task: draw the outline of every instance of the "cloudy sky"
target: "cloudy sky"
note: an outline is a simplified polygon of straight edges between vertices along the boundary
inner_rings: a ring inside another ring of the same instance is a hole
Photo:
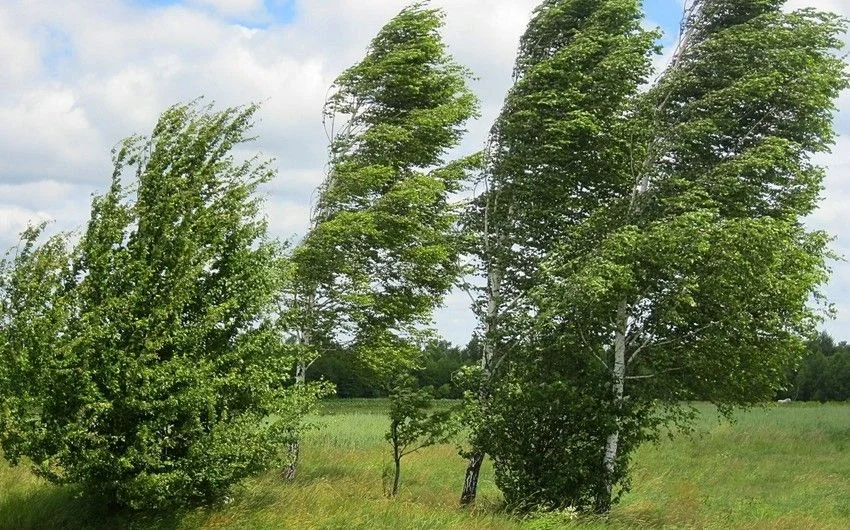
[[[202,95],[222,106],[264,102],[256,132],[260,139],[250,147],[278,160],[279,178],[268,187],[267,213],[275,235],[297,238],[306,228],[311,192],[321,180],[326,141],[321,123],[321,109],[328,86],[341,70],[358,60],[378,28],[406,4],[404,0],[34,0],[1,0],[0,5],[0,249],[7,249],[29,221],[53,220],[52,229],[79,229],[86,221],[91,195],[106,189],[110,173],[110,150],[123,136],[150,131],[159,113],[167,106]],[[508,88],[516,45],[537,0],[434,0],[433,5],[445,8],[448,17],[445,35],[454,56],[477,74],[476,91],[482,99],[483,117],[472,125],[462,149],[469,152],[479,148]],[[843,178],[850,165],[850,94],[840,100],[839,128],[842,134],[833,153],[820,160],[830,170],[821,209],[808,221],[814,227],[827,229],[836,236],[835,250],[850,257],[850,181]],[[850,263],[834,263],[834,276],[826,291],[839,310],[839,319],[824,326],[837,337],[850,340]],[[439,315],[438,325],[448,339],[464,344],[474,326],[465,294],[453,294]],[[665,30],[664,45],[674,42],[682,12],[682,0],[646,0],[647,24]],[[789,8],[814,6],[850,15],[848,0],[790,0]]]

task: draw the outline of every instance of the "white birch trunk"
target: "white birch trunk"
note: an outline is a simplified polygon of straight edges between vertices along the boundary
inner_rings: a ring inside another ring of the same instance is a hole
[[[496,324],[499,308],[499,296],[502,279],[501,272],[492,266],[488,271],[488,299],[484,325],[484,342],[482,356],[480,363],[484,378],[488,379],[492,376],[493,363],[496,347],[495,342]],[[475,502],[481,467],[485,456],[484,452],[478,448],[469,458],[462,492],[460,501],[461,505],[469,505]],[[482,387],[479,399],[482,404],[487,397],[486,390]]]
[[[295,379],[295,384],[305,384],[306,378],[307,364],[303,360],[299,359],[296,366]]]
[[[490,378],[492,367],[492,362],[494,358],[495,348],[496,319],[498,318],[499,304],[498,299],[501,287],[502,277],[501,272],[495,268],[491,268],[488,274],[488,301],[485,319],[485,324],[484,329],[485,333],[481,366],[485,377]]]
[[[626,348],[628,319],[626,302],[622,300],[618,306],[614,344],[614,361],[612,373],[612,392],[615,408],[619,408],[624,398],[626,367]],[[615,430],[608,436],[605,444],[603,461],[604,475],[603,489],[597,501],[597,510],[603,514],[610,510],[616,467],[616,459],[618,454],[620,434],[619,423],[619,416],[614,419],[616,423]]]
[[[287,480],[293,480],[296,475],[298,462],[300,455],[300,441],[296,432],[293,439],[288,445],[288,451],[290,458],[290,463],[284,468],[284,475]],[[295,386],[302,386],[306,384],[306,373],[310,365],[304,357],[299,357],[296,362],[295,373]],[[311,333],[307,330],[303,330],[298,336],[298,343],[304,350],[311,345]],[[313,313],[315,301],[313,295],[307,298],[307,310],[309,314]]]

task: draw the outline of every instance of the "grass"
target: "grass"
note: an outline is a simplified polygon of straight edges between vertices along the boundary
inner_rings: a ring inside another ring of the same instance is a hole
[[[105,528],[178,529],[468,529],[647,528],[850,529],[850,404],[814,404],[774,405],[739,413],[734,424],[718,420],[708,407],[703,408],[694,436],[680,436],[641,448],[634,457],[633,489],[606,519],[587,518],[569,522],[565,517],[553,516],[524,521],[500,512],[500,498],[490,467],[485,465],[476,510],[466,511],[456,507],[464,465],[453,445],[436,446],[407,457],[403,463],[402,489],[396,500],[384,497],[383,475],[389,463],[388,447],[382,436],[386,426],[383,401],[354,400],[327,402],[314,430],[304,442],[300,474],[293,483],[285,483],[277,472],[252,480],[236,491],[232,502],[224,506],[159,517],[143,517],[112,514],[96,502],[77,498],[71,489],[50,486],[32,475],[25,467],[12,468],[0,462],[0,529]]]

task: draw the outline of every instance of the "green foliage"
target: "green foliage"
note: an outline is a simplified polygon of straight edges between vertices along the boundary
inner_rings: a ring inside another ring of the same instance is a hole
[[[15,464],[26,451],[34,432],[42,422],[41,412],[50,396],[45,394],[56,376],[57,352],[65,343],[63,335],[69,324],[74,301],[67,285],[72,281],[70,270],[71,252],[65,235],[56,235],[39,245],[39,240],[46,226],[42,225],[28,228],[21,236],[20,243],[0,263],[0,442],[7,458]]]
[[[429,340],[418,355],[418,366],[411,371],[416,380],[417,387],[431,391],[437,399],[461,399],[463,392],[455,377],[461,368],[474,362],[475,354],[468,346],[462,349],[443,340]],[[360,359],[344,349],[339,350],[329,349],[315,361],[311,369],[314,378],[325,380],[333,384],[336,389],[336,395],[341,398],[358,398],[383,397],[387,395],[386,382]]]
[[[709,399],[722,409],[767,400],[802,353],[803,339],[813,331],[819,315],[808,303],[828,277],[826,263],[828,238],[823,233],[806,231],[801,221],[815,206],[824,173],[810,162],[811,154],[825,150],[833,139],[832,118],[835,97],[848,84],[842,61],[835,56],[843,26],[837,17],[811,12],[782,13],[779,2],[722,0],[695,3],[673,64],[652,88],[638,98],[627,127],[631,140],[618,146],[620,168],[608,174],[580,173],[576,189],[598,188],[611,191],[596,205],[583,211],[585,217],[545,261],[546,281],[535,291],[542,318],[536,324],[545,336],[565,336],[573,348],[566,353],[596,359],[611,373],[611,388],[598,396],[600,404],[613,403],[617,419],[607,444],[613,455],[636,446],[624,426],[635,418],[632,410],[695,399]],[[612,464],[602,478],[606,485],[596,507],[607,511],[617,466]]]
[[[585,509],[592,507],[596,492],[597,477],[601,472],[602,452],[607,434],[606,417],[611,411],[600,410],[592,395],[585,394],[573,378],[558,381],[553,377],[521,379],[519,374],[510,373],[502,379],[514,381],[494,386],[488,405],[492,415],[487,419],[482,430],[486,440],[492,440],[487,449],[494,462],[496,484],[504,495],[508,509],[520,512],[561,509],[570,507]]]
[[[625,124],[637,88],[648,79],[656,32],[642,30],[639,3],[635,0],[546,0],[538,7],[520,43],[515,70],[515,83],[508,94],[491,133],[486,172],[488,190],[481,198],[473,223],[480,231],[487,222],[483,252],[486,262],[503,270],[502,295],[504,305],[536,284],[540,261],[557,244],[563,241],[570,227],[587,216],[588,212],[615,193],[616,180],[627,180],[621,169],[626,162],[620,152],[630,136]]]
[[[474,362],[475,358],[475,353],[471,351],[469,345],[462,349],[444,340],[432,340],[425,345],[420,362],[420,368],[414,372],[419,387],[432,391],[437,399],[460,399],[463,394],[461,387],[457,384],[456,375],[462,368]]]
[[[656,33],[642,29],[639,2],[632,0],[552,0],[541,3],[521,40],[515,71],[516,81],[493,128],[485,173],[487,188],[470,213],[469,225],[480,234],[476,249],[489,283],[480,306],[485,346],[493,357],[485,362],[482,387],[469,394],[477,403],[479,419],[471,419],[472,445],[494,457],[499,483],[511,505],[518,509],[585,507],[596,488],[593,478],[600,474],[605,431],[612,424],[612,407],[583,398],[585,381],[574,376],[558,358],[563,352],[557,337],[534,327],[544,322],[540,301],[533,296],[546,280],[543,262],[595,208],[609,200],[629,177],[623,170],[629,161],[623,150],[633,136],[627,125],[639,87],[648,78]],[[568,359],[566,364],[577,365],[600,381],[591,364]]]
[[[647,91],[640,86],[648,77],[654,34],[642,30],[639,3],[627,0],[549,0],[542,3],[520,45],[515,84],[494,127],[487,167],[488,185],[470,224],[482,234],[480,255],[488,273],[488,301],[499,308],[484,319],[486,339],[496,349],[491,399],[481,400],[482,416],[495,418],[490,439],[478,440],[496,459],[497,473],[507,495],[523,508],[573,506],[585,509],[587,493],[596,490],[595,509],[606,512],[625,481],[629,453],[669,423],[687,423],[689,410],[678,407],[683,400],[709,399],[728,413],[731,407],[769,399],[799,358],[820,314],[808,302],[821,300],[819,288],[827,278],[828,236],[805,229],[801,220],[816,207],[824,172],[811,162],[812,154],[826,150],[833,140],[834,100],[848,82],[838,51],[845,24],[838,17],[813,11],[783,12],[779,0],[699,0],[691,2],[682,39],[670,66]],[[548,439],[558,439],[558,449],[540,453]]]
[[[256,187],[275,176],[270,164],[256,159],[237,161],[229,152],[246,138],[256,106],[213,111],[196,103],[173,106],[161,116],[150,138],[129,138],[115,153],[115,169],[109,192],[93,200],[91,220],[69,260],[58,238],[34,248],[35,232],[28,232],[9,281],[4,281],[3,379],[20,381],[12,396],[2,394],[3,425],[0,434],[7,457],[14,461],[27,456],[39,475],[55,483],[79,485],[87,492],[134,509],[154,509],[221,500],[237,482],[281,464],[281,447],[294,436],[321,388],[288,386],[286,374],[295,354],[282,340],[284,321],[275,318],[285,270],[280,244],[266,238],[266,222],[260,216]],[[35,274],[48,279],[41,288],[34,284]]]
[[[384,382],[376,380],[375,374],[369,367],[364,365],[357,356],[353,356],[347,349],[328,347],[323,350],[322,355],[317,357],[310,368],[310,380],[322,380],[326,381],[334,386],[336,398],[367,398],[386,397],[387,391]]]
[[[396,384],[390,393],[390,406],[389,410],[390,428],[386,436],[392,447],[394,467],[392,485],[389,491],[391,496],[397,496],[400,482],[401,469],[400,465],[403,457],[429,446],[448,441],[456,432],[456,425],[452,420],[452,410],[448,409],[432,411],[432,395],[426,390],[414,388],[412,379],[406,378]]]
[[[346,392],[360,391],[382,396],[394,374],[412,370],[421,344],[426,340],[433,312],[460,275],[461,238],[456,229],[457,212],[450,199],[461,187],[477,157],[448,162],[443,157],[461,141],[464,124],[477,113],[477,100],[468,87],[469,72],[452,60],[442,39],[443,13],[416,2],[389,21],[372,41],[363,59],[336,78],[324,107],[324,120],[330,141],[328,170],[312,212],[310,230],[293,254],[292,276],[286,290],[290,297],[286,318],[293,324],[297,344],[296,381],[305,381],[307,369],[326,352],[335,357],[320,364],[325,371],[356,365],[356,377],[346,376]],[[297,440],[290,448],[297,455]],[[294,465],[286,473],[294,476]],[[356,358],[346,363],[344,356]]]
[[[320,189],[310,231],[295,252],[295,318],[302,330],[302,339],[318,347],[337,342],[357,354],[377,372],[390,373],[400,366],[407,366],[418,350],[411,345],[419,342],[422,326],[429,324],[433,310],[459,276],[460,238],[455,229],[457,214],[449,199],[459,190],[475,157],[447,163],[443,156],[460,142],[464,125],[476,112],[478,102],[467,86],[469,73],[450,58],[439,32],[443,24],[443,13],[418,3],[407,8],[383,27],[371,44],[364,59],[337,78],[325,108],[325,120],[331,140],[328,176]]]
[[[796,401],[845,401],[850,400],[850,346],[845,342],[837,343],[825,331],[815,340],[808,342],[807,355],[791,376],[791,386],[778,394],[780,398],[790,398]]]
[[[638,230],[621,231],[597,248],[593,256],[577,256],[573,262],[563,261],[556,270],[567,279],[540,299],[549,308],[558,307],[551,322],[563,333],[582,336],[575,349],[604,359],[607,334],[614,331],[609,319],[622,295],[634,301],[630,341],[635,345],[630,353],[629,374],[635,397],[670,401],[705,399],[720,403],[741,405],[771,398],[774,388],[801,353],[800,344],[815,320],[806,303],[813,289],[827,278],[822,254],[826,242],[821,234],[808,235],[797,227],[771,218],[723,220],[710,213],[683,214]],[[560,306],[549,302],[551,295],[571,302]],[[593,334],[583,332],[581,328],[601,330]]]

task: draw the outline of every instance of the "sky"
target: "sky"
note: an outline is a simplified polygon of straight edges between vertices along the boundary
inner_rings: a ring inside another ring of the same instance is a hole
[[[111,150],[123,137],[150,132],[159,114],[170,105],[203,96],[221,107],[261,101],[256,141],[240,149],[276,159],[279,177],[264,189],[271,233],[282,238],[297,238],[306,231],[311,194],[322,178],[326,155],[326,142],[320,114],[329,84],[344,69],[359,60],[377,30],[406,4],[405,0],[72,0],[1,0],[0,5],[0,252],[12,246],[27,223],[50,220],[50,231],[82,229],[87,221],[92,194],[106,190],[111,174]],[[455,58],[472,69],[477,77],[473,87],[481,99],[482,117],[471,124],[458,154],[479,149],[508,89],[517,42],[539,0],[432,0],[448,14],[444,36]],[[850,258],[850,179],[843,178],[850,165],[850,92],[841,96],[837,118],[840,136],[832,153],[818,158],[827,171],[823,203],[806,223],[835,235],[834,251]],[[833,262],[833,278],[824,290],[838,311],[838,317],[823,326],[838,339],[850,340],[850,262]],[[466,294],[452,293],[437,316],[438,329],[450,340],[461,345],[468,340],[475,325]],[[645,0],[646,25],[663,29],[662,45],[669,46],[676,41],[683,0]],[[787,8],[816,7],[850,16],[848,0],[790,0]]]

